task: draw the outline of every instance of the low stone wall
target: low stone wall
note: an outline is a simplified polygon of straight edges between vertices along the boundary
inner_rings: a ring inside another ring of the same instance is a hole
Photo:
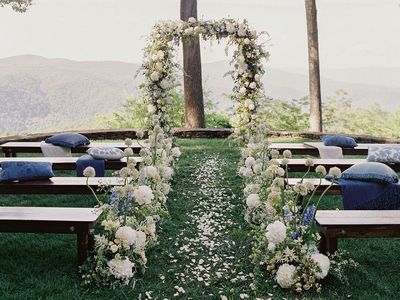
[[[227,128],[222,129],[200,128],[191,129],[183,128],[174,128],[174,136],[181,138],[225,138],[232,134],[233,129]],[[91,130],[69,131],[83,134],[93,140],[119,140],[127,138],[136,138],[136,129],[105,129],[103,130]],[[271,137],[285,137],[292,138],[319,139],[321,135],[325,135],[328,133],[312,132],[282,131],[281,130],[271,130]],[[0,138],[0,144],[12,141],[26,142],[33,141],[41,141],[48,137],[61,132],[51,132],[47,133],[41,133],[22,136],[12,136]],[[400,140],[380,137],[376,137],[364,135],[346,135],[355,138],[358,143],[400,143]]]

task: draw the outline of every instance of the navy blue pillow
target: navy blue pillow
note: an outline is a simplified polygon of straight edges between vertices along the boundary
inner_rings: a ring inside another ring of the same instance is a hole
[[[349,179],[365,181],[369,181],[383,183],[398,183],[399,179],[398,175],[388,166],[382,163],[376,162],[368,162],[356,164],[346,170],[341,174],[341,178],[345,179]]]
[[[45,142],[48,143],[55,145],[67,147],[72,148],[83,145],[87,145],[90,144],[90,140],[86,137],[80,134],[76,133],[61,133],[63,134],[58,134],[53,136],[46,139]]]
[[[54,176],[52,169],[52,164],[49,162],[44,162],[14,161],[10,161],[8,162],[2,162],[1,165],[2,170],[0,172],[0,181],[25,181],[43,179],[47,179]]]
[[[358,146],[356,142],[353,138],[344,136],[336,135],[324,135],[326,136],[321,136],[321,140],[323,141],[325,146],[336,146],[346,148],[353,148],[357,146]]]

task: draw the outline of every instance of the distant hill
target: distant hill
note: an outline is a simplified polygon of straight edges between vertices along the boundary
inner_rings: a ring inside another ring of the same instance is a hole
[[[118,62],[79,62],[62,59],[47,59],[42,57],[30,56],[17,56],[0,60],[0,132],[35,131],[66,127],[73,128],[84,127],[85,123],[91,122],[96,113],[102,114],[119,109],[127,96],[136,93],[134,76],[137,70],[137,65]]]
[[[93,121],[96,114],[106,114],[120,109],[122,104],[128,96],[137,94],[137,83],[134,77],[139,66],[135,64],[111,61],[99,62],[80,62],[63,59],[49,59],[38,56],[27,55],[0,59],[0,134],[20,132],[34,132],[48,130],[59,130],[85,128],[91,128],[97,125]],[[364,106],[375,101],[388,110],[400,106],[400,69],[380,69],[324,70],[322,82],[323,98],[332,95],[335,90],[342,89],[348,92],[357,106]],[[264,80],[267,95],[275,98],[284,99],[299,98],[308,94],[308,76],[294,72],[276,69],[268,69]],[[212,99],[217,103],[217,108],[226,110],[231,107],[230,100],[222,95],[231,93],[233,83],[229,77],[222,77],[229,68],[228,61],[203,64],[203,76],[206,88],[210,90]]]

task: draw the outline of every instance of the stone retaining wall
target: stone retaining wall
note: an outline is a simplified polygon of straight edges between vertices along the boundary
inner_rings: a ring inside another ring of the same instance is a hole
[[[93,140],[119,140],[127,138],[136,138],[136,129],[105,129],[103,130],[90,130],[70,131],[73,132],[80,133]],[[225,128],[227,129],[209,129],[211,128],[204,129],[200,128],[198,129],[176,128],[174,130],[174,136],[181,138],[227,138],[233,131],[233,129]],[[319,139],[321,135],[324,135],[328,133],[312,132],[303,132],[291,131],[271,130],[271,137],[285,137],[292,138]],[[22,136],[12,136],[0,138],[0,144],[1,144],[11,141],[41,141],[48,137],[61,132],[51,132],[49,133],[41,133]],[[364,135],[347,135],[355,138],[358,143],[400,143],[400,140],[380,137],[376,137]]]

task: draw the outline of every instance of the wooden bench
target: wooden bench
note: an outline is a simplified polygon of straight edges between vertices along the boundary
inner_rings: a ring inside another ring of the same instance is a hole
[[[92,193],[87,184],[87,178],[83,177],[54,177],[47,180],[42,180],[18,182],[0,182],[0,194],[61,194],[65,195],[90,194]],[[112,177],[94,177],[89,179],[89,185],[95,192],[101,185],[111,185],[115,186],[120,185],[124,185],[124,181],[122,178]]]
[[[289,150],[295,155],[307,155],[314,156],[318,157],[319,155],[318,147],[323,143],[320,142],[307,142],[303,143],[272,143],[269,147],[270,149],[283,150]],[[388,146],[393,145],[400,145],[400,144],[378,144],[365,143],[361,144],[358,144],[358,146],[354,148],[342,148],[344,155],[368,155],[368,148],[373,145],[375,146],[380,145]]]
[[[92,246],[90,242],[91,238],[89,232],[101,215],[101,211],[93,208],[79,208],[57,207],[0,207],[0,232],[19,233],[65,233],[77,235],[77,257],[78,265],[82,264],[87,260],[89,248]]]
[[[322,252],[334,253],[338,247],[338,238],[360,238],[383,237],[400,237],[400,210],[319,210],[316,214],[316,223],[320,226],[322,235],[320,246]]]
[[[0,163],[4,162],[13,161],[22,161],[43,162],[48,162],[52,163],[52,168],[55,170],[76,170],[76,163],[79,157],[8,157],[4,158],[0,158]],[[119,160],[105,160],[105,170],[119,170],[127,165],[126,162],[126,158]],[[130,160],[136,162],[137,167],[142,161],[142,157],[131,157]]]
[[[320,165],[325,166],[328,171],[332,167],[337,167],[343,171],[356,164],[363,163],[367,162],[366,159],[352,159],[344,158],[342,159],[313,159],[314,166],[312,166],[310,171],[314,172],[316,167],[316,166]],[[305,172],[309,169],[305,164],[306,159],[289,159],[288,168],[288,172]],[[400,172],[400,163],[395,163],[386,165],[390,166],[395,172]],[[277,159],[281,163],[282,159]]]
[[[18,153],[42,153],[40,145],[40,142],[8,142],[0,145],[1,150],[2,150],[6,157],[16,157]],[[89,148],[98,147],[111,147],[118,148],[122,150],[128,147],[122,142],[93,142],[88,145],[76,147],[71,149],[73,153],[85,153]],[[142,147],[135,141],[131,147],[134,153],[139,153]]]

